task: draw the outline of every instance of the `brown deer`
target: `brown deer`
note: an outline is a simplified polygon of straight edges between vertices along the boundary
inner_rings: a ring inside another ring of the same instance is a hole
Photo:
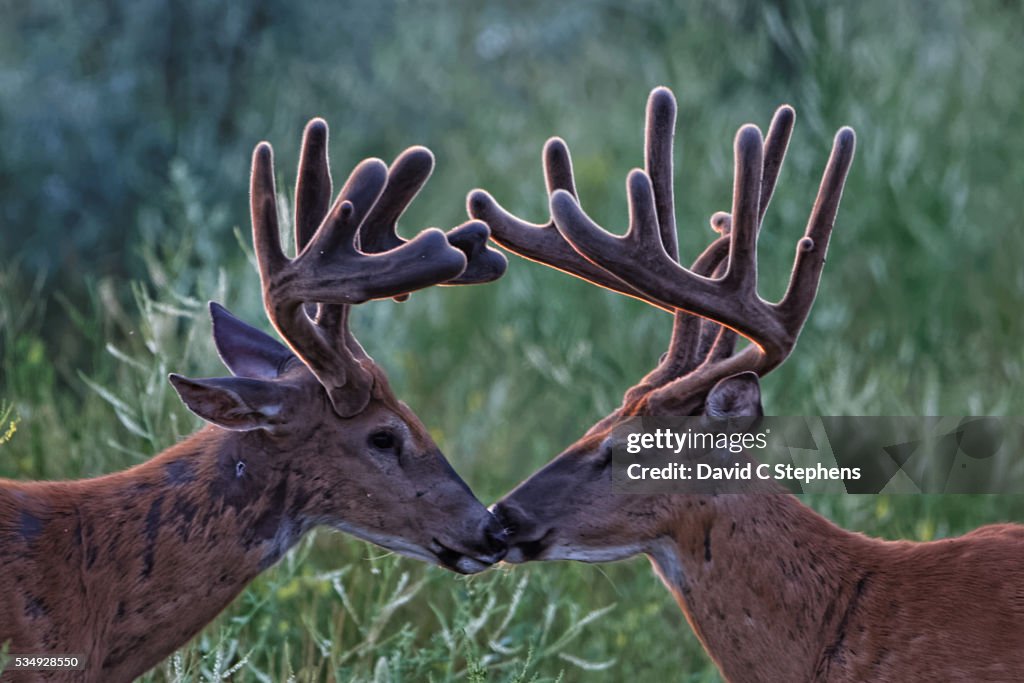
[[[416,415],[393,394],[384,371],[369,357],[348,329],[349,306],[373,299],[399,297],[431,285],[482,282],[498,278],[505,270],[505,256],[487,247],[488,226],[473,220],[447,233],[428,228],[406,243],[395,232],[396,222],[432,172],[433,156],[424,148],[409,148],[389,167],[376,158],[357,165],[332,206],[326,123],[316,118],[306,126],[296,188],[295,213],[296,258],[288,259],[281,248],[271,146],[261,142],[254,151],[251,181],[252,225],[266,313],[288,347],[211,303],[215,344],[232,378],[190,379],[172,373],[170,380],[188,409],[212,424],[145,463],[119,473],[82,481],[26,482],[0,480],[0,644],[9,643],[9,653],[84,655],[87,671],[49,673],[48,680],[129,681],[183,645],[310,529],[320,525],[342,530],[396,552],[466,574],[481,571],[502,558],[506,549],[502,528],[450,466]]]
[[[561,139],[549,140],[543,155],[553,221],[543,226],[526,223],[505,212],[485,191],[469,196],[470,215],[488,222],[497,243],[518,254],[671,311],[676,315],[669,349],[655,369],[626,393],[622,406],[592,427],[582,438],[504,497],[493,509],[511,537],[506,562],[567,559],[600,563],[646,553],[722,675],[730,681],[995,681],[1020,680],[1024,673],[1024,525],[987,526],[960,538],[923,543],[881,541],[841,529],[790,495],[722,494],[614,495],[611,476],[612,447],[625,437],[616,427],[632,416],[753,416],[762,414],[758,378],[779,365],[792,350],[814,299],[856,138],[850,128],[839,130],[804,237],[799,242],[789,286],[780,303],[768,303],[757,295],[756,247],[758,234],[794,124],[794,110],[784,105],[775,114],[765,141],[755,125],[741,127],[735,141],[735,179],[732,214],[716,214],[711,223],[723,234],[687,270],[678,264],[672,181],[672,146],[676,109],[671,91],[660,87],[651,94],[647,111],[646,168],[628,175],[630,226],[624,237],[607,233],[583,213],[576,196],[568,151]],[[736,354],[737,333],[753,342]]]

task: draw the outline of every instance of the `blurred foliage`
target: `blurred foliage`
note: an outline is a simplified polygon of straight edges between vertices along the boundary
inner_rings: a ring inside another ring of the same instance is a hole
[[[712,237],[706,219],[731,203],[731,136],[747,120],[766,126],[778,103],[796,106],[797,127],[761,242],[762,295],[779,296],[836,128],[852,124],[859,142],[817,304],[793,358],[764,382],[767,411],[777,414],[1022,414],[1024,254],[1024,137],[1015,122],[1022,107],[1024,17],[1017,3],[664,2],[360,3],[258,1],[190,3],[114,0],[88,3],[0,0],[0,395],[6,424],[20,420],[0,450],[0,475],[26,478],[91,476],[137,463],[197,426],[162,379],[168,370],[197,375],[220,373],[201,304],[214,297],[253,322],[262,321],[256,273],[247,257],[247,158],[258,139],[275,144],[281,191],[290,192],[302,125],[315,114],[328,119],[336,184],[359,159],[373,155],[389,160],[409,144],[427,144],[439,159],[435,176],[403,220],[405,231],[462,222],[466,191],[482,185],[514,212],[538,222],[548,215],[538,154],[546,137],[558,134],[570,143],[584,208],[608,227],[625,226],[624,174],[642,162],[643,106],[650,87],[668,84],[678,96],[677,203],[683,252],[693,255]],[[396,558],[366,561],[377,549],[321,533],[265,577],[154,679],[209,680],[241,662],[252,676],[373,680],[532,680],[716,680],[713,669],[674,604],[642,560],[596,567],[562,563],[504,570],[466,581]],[[658,311],[515,258],[508,276],[496,285],[420,292],[408,304],[376,303],[357,311],[357,333],[483,500],[492,501],[609,411],[664,350],[670,321]],[[959,533],[989,521],[1024,520],[1024,504],[1012,497],[814,497],[807,501],[845,526],[885,537],[930,538]],[[341,625],[387,606],[400,576],[418,591],[368,647],[368,633]],[[508,609],[519,590],[517,607],[493,649],[485,629],[444,640],[492,610]],[[614,604],[565,646],[533,634],[549,608],[559,635],[592,611]],[[343,604],[332,581],[341,567],[348,592],[374,596],[361,606]],[[580,667],[615,660],[605,672]]]

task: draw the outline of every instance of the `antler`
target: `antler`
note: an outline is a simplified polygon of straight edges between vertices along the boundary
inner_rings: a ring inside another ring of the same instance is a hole
[[[260,272],[265,309],[275,328],[325,387],[336,412],[344,418],[357,414],[366,406],[375,380],[371,361],[347,328],[349,306],[373,299],[404,296],[418,289],[441,283],[459,284],[469,259],[478,262],[475,282],[497,278],[503,271],[504,258],[484,246],[488,233],[487,226],[475,220],[451,231],[448,236],[434,227],[422,231],[413,239],[390,248],[380,237],[394,234],[397,220],[430,174],[434,157],[425,148],[411,148],[400,156],[390,170],[378,159],[363,160],[353,171],[331,207],[331,181],[327,158],[327,124],[316,118],[306,126],[298,173],[295,216],[296,257],[291,259],[282,252],[278,224],[272,150],[268,143],[259,143],[253,154],[251,201],[254,242]],[[359,249],[364,240],[369,248]]]
[[[672,187],[672,140],[676,110],[674,96],[666,87],[653,90],[647,108],[645,170],[634,169],[626,179],[631,221],[625,236],[615,236],[594,223],[580,207],[575,191],[568,149],[558,137],[545,144],[544,161],[552,218],[547,225],[532,225],[510,215],[484,191],[474,191],[469,198],[469,214],[490,224],[495,241],[514,252],[676,313],[672,342],[660,365],[631,391],[644,393],[662,385],[664,390],[699,392],[723,377],[749,369],[763,375],[781,363],[792,350],[815,297],[829,238],[854,150],[854,133],[849,127],[839,130],[804,237],[800,240],[788,290],[779,303],[768,303],[757,295],[756,239],[774,188],[794,124],[794,110],[784,105],[775,113],[766,142],[755,125],[743,126],[735,141],[736,163],[732,214],[715,214],[711,224],[722,234],[688,269],[678,265]],[[754,344],[733,357],[735,332],[749,338]]]
[[[400,154],[388,169],[387,181],[381,194],[359,232],[359,246],[365,253],[378,253],[388,251],[408,243],[397,234],[397,222],[407,207],[418,194],[432,173],[434,166],[434,158],[431,152],[423,147],[412,147]],[[507,267],[507,260],[502,253],[487,246],[490,231],[487,225],[479,220],[472,220],[446,232],[446,238],[451,245],[463,251],[467,259],[467,266],[456,278],[440,284],[447,285],[477,284],[492,281],[503,275]]]

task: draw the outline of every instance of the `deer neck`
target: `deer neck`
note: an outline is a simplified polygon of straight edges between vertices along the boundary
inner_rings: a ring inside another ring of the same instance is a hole
[[[852,612],[869,572],[858,564],[859,546],[868,540],[840,529],[788,494],[764,495],[726,494],[715,496],[678,496],[678,515],[668,534],[649,553],[656,571],[674,595],[696,635],[729,681],[805,680],[811,677],[823,652],[843,629],[844,616]]]
[[[150,668],[186,642],[228,605],[257,574],[274,563],[308,529],[299,513],[305,501],[286,459],[266,451],[265,443],[247,434],[209,427],[133,469],[90,480],[25,485],[20,496],[41,527],[36,564],[41,575],[53,574],[45,584],[61,604],[40,605],[35,615],[43,618],[36,629],[43,638],[78,643],[91,662],[102,662],[103,680],[128,680]],[[55,556],[70,559],[59,568],[46,568]],[[68,581],[67,566],[80,566],[76,579]],[[80,616],[86,623],[67,623],[67,615]]]

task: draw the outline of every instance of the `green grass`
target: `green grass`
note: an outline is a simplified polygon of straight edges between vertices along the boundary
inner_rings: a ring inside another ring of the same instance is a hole
[[[731,198],[731,135],[746,120],[766,125],[777,103],[796,106],[797,128],[761,243],[763,294],[779,295],[836,128],[855,126],[859,144],[817,303],[793,358],[762,383],[769,414],[1024,414],[1022,330],[1024,137],[1013,122],[1021,109],[1022,19],[1011,4],[936,3],[927,10],[874,2],[845,7],[798,1],[769,6],[736,1],[684,10],[653,2],[497,9],[469,3],[445,11],[389,3],[372,27],[345,26],[380,38],[372,45],[313,37],[300,55],[285,49],[287,17],[280,15],[252,44],[264,80],[244,81],[240,111],[205,118],[180,110],[145,135],[175,129],[173,160],[131,176],[151,150],[131,136],[113,134],[102,150],[127,156],[128,171],[111,161],[109,183],[142,184],[130,213],[99,192],[82,199],[76,241],[97,224],[100,246],[125,251],[137,277],[54,256],[49,277],[38,275],[38,249],[3,253],[0,271],[0,476],[28,479],[93,476],[139,463],[198,427],[164,379],[168,370],[198,376],[220,373],[205,318],[204,301],[214,297],[251,322],[262,324],[256,272],[234,242],[247,243],[245,156],[258,138],[274,141],[283,189],[290,184],[301,126],[307,116],[323,113],[332,125],[335,176],[363,155],[391,156],[408,144],[429,144],[438,156],[439,169],[403,225],[452,225],[463,220],[462,199],[469,187],[485,186],[508,208],[536,221],[546,217],[539,153],[545,137],[559,133],[572,147],[584,207],[610,228],[626,223],[623,178],[641,159],[643,103],[653,85],[671,85],[680,100],[677,200],[682,246],[691,255],[711,236],[706,219]],[[203,634],[149,676],[149,680],[215,680],[234,667],[237,680],[712,681],[718,677],[670,596],[642,558],[597,567],[564,562],[497,570],[466,580],[336,534],[315,533],[257,582]],[[377,302],[356,311],[356,333],[482,500],[492,502],[617,405],[622,392],[655,362],[667,342],[670,323],[665,314],[515,258],[506,278],[491,286],[419,292],[407,303]],[[984,523],[1024,519],[1024,500],[1014,496],[814,496],[806,502],[845,527],[888,538],[930,539],[962,533]],[[20,156],[18,134],[66,107],[88,134],[114,130],[101,113],[45,97],[48,80],[34,89],[0,71],[19,96],[4,101],[0,125],[13,141],[0,172],[17,183],[9,196],[20,227],[56,254],[67,225],[18,204],[52,186],[28,182],[48,147]],[[70,163],[65,183],[89,187],[92,156],[70,135],[46,172]],[[14,41],[1,41],[0,62],[44,70],[47,60],[1,61],[35,53]],[[82,73],[115,73],[90,43]],[[216,119],[234,148],[210,131]],[[197,46],[194,70],[207,73]]]

